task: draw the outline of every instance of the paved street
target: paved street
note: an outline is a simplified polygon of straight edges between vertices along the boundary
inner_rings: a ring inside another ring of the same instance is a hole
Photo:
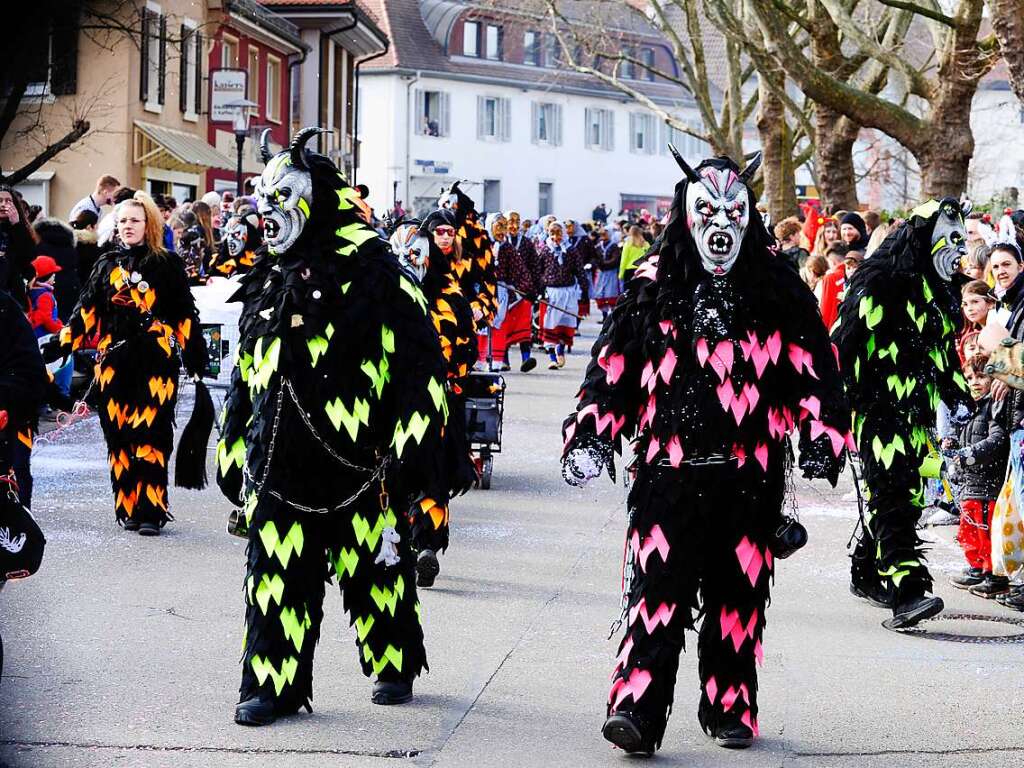
[[[244,542],[223,531],[228,506],[214,488],[201,493],[172,490],[173,522],[158,540],[129,535],[114,525],[102,443],[95,419],[75,426],[35,453],[37,515],[50,540],[42,571],[27,582],[9,584],[0,597],[6,676],[0,687],[0,764],[18,768],[106,766],[421,766],[490,768],[623,765],[623,759],[599,735],[616,642],[605,640],[617,610],[624,521],[623,490],[604,479],[581,491],[564,485],[558,472],[559,424],[570,407],[594,330],[593,323],[564,371],[509,375],[504,452],[496,458],[492,491],[474,491],[452,504],[452,542],[437,586],[422,596],[431,673],[417,682],[415,702],[404,707],[371,706],[338,595],[330,589],[315,675],[315,711],[263,729],[243,729],[231,723],[239,676]],[[697,697],[695,639],[681,665],[676,705],[659,761],[686,766],[900,767],[962,766],[993,768],[1024,764],[1024,657],[1020,645],[956,643],[896,635],[879,627],[885,615],[848,595],[845,546],[857,509],[826,485],[799,483],[802,516],[812,538],[806,550],[779,565],[765,642],[766,658],[761,681],[761,740],[747,753],[724,752],[702,735],[695,718]],[[940,530],[931,555],[948,609],[1020,617],[947,587],[944,577],[961,566],[950,528]],[[945,629],[981,633],[985,627],[949,622]]]

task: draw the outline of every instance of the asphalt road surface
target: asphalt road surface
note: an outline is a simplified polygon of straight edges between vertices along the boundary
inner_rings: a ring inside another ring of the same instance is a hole
[[[0,624],[5,646],[5,677],[0,685],[0,765],[21,768],[105,766],[252,767],[327,766],[513,768],[524,766],[616,766],[626,760],[599,736],[617,639],[606,639],[618,609],[625,520],[622,487],[603,479],[582,490],[567,487],[558,474],[559,424],[571,406],[595,329],[591,323],[564,371],[509,374],[504,451],[496,457],[492,490],[472,492],[452,504],[452,542],[436,586],[422,595],[430,673],[417,682],[414,702],[400,707],[374,707],[336,591],[330,590],[315,669],[315,710],[259,730],[234,726],[243,617],[244,541],[224,533],[229,507],[214,487],[202,492],[171,490],[173,521],[156,540],[126,533],[114,524],[102,439],[95,419],[70,427],[35,452],[36,514],[50,541],[41,573],[0,593]],[[807,548],[779,565],[768,621],[761,685],[761,740],[743,754],[719,749],[700,731],[695,714],[698,694],[694,637],[680,667],[675,708],[658,762],[690,766],[914,768],[969,765],[978,768],[1024,765],[1024,645],[1004,643],[961,643],[897,635],[879,626],[886,614],[849,596],[845,547],[856,516],[856,504],[841,499],[850,486],[845,478],[839,489],[798,481],[801,515],[812,536]],[[948,587],[945,579],[962,565],[948,527],[935,533],[931,559],[948,610],[1016,619],[1019,615]],[[945,621],[929,627],[985,637],[1024,631],[1024,627],[985,622]]]

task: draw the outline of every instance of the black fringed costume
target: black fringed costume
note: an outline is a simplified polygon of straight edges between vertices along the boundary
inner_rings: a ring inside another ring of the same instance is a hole
[[[413,543],[416,550],[445,551],[449,541],[449,497],[465,492],[475,480],[475,474],[466,433],[464,386],[476,358],[476,341],[472,311],[450,267],[450,258],[440,251],[430,235],[432,222],[445,220],[440,210],[426,219],[422,230],[430,239],[430,256],[422,282],[422,288],[429,304],[430,315],[439,338],[447,369],[447,399],[449,416],[444,435],[445,480],[443,497],[425,496],[414,503],[410,509]]]
[[[773,255],[771,239],[755,209],[753,194],[731,160],[718,157],[699,166],[678,184],[665,236],[638,269],[595,343],[576,411],[564,424],[567,481],[578,482],[606,467],[612,476],[612,451],[620,452],[622,437],[632,437],[637,473],[628,501],[630,520],[627,536],[627,630],[617,657],[608,705],[609,715],[625,712],[640,727],[642,745],[625,746],[606,732],[606,737],[630,751],[651,751],[660,745],[670,708],[684,633],[703,615],[698,647],[702,692],[698,719],[707,733],[719,734],[725,726],[743,724],[751,735],[757,732],[757,680],[754,661],[761,662],[765,610],[774,569],[771,541],[781,522],[790,430],[801,429],[801,465],[806,475],[837,481],[850,423],[835,360],[812,295],[794,272]],[[739,251],[731,270],[704,266],[694,237],[720,244],[709,228],[734,225],[727,243]],[[583,455],[591,470],[573,478],[573,457]]]
[[[174,413],[179,387],[179,349],[187,374],[201,377],[208,361],[208,350],[200,330],[198,314],[180,261],[173,254],[150,252],[145,245],[105,252],[97,261],[60,340],[64,355],[80,348],[90,338],[97,337],[97,357],[93,397],[107,445],[117,522],[132,528],[147,522],[163,526],[168,520],[168,467],[173,445]]]
[[[479,223],[474,201],[461,190],[456,182],[447,193],[446,205],[455,215],[456,236],[461,257],[451,259],[451,268],[472,310],[480,317],[476,321],[478,329],[489,326],[497,311],[497,284],[490,236]]]
[[[315,129],[303,129],[288,150],[271,157],[264,144],[266,168],[256,188],[269,251],[242,280],[235,300],[243,301],[238,357],[224,411],[222,440],[218,448],[218,480],[228,499],[243,505],[248,524],[248,566],[244,585],[247,627],[242,663],[241,701],[271,701],[276,715],[310,706],[314,650],[319,637],[328,569],[337,576],[350,622],[354,625],[363,673],[385,680],[413,680],[426,665],[406,511],[413,499],[437,489],[442,431],[446,416],[445,367],[423,292],[360,214],[357,192],[327,158],[303,149]]]
[[[894,605],[931,591],[931,581],[916,528],[924,503],[924,486],[920,473],[936,423],[936,413],[941,400],[953,411],[970,401],[955,347],[961,315],[959,286],[936,272],[933,255],[944,247],[935,240],[936,223],[946,206],[962,226],[961,209],[957,201],[946,200],[920,207],[911,220],[892,233],[855,274],[847,290],[832,337],[837,345],[849,400],[854,413],[853,428],[870,497],[862,536],[853,554],[852,576],[855,591]]]

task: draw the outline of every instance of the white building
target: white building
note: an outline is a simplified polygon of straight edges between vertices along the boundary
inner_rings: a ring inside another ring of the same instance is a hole
[[[460,179],[480,211],[516,208],[528,219],[549,213],[588,220],[595,205],[604,202],[612,213],[631,208],[667,211],[680,171],[665,149],[669,140],[694,163],[705,155],[705,144],[668,129],[654,114],[595,80],[558,67],[555,58],[556,41],[542,30],[541,20],[509,14],[458,0],[369,0],[366,4],[392,41],[389,53],[365,66],[360,83],[358,181],[370,186],[370,202],[379,212],[391,208],[396,198],[418,214],[434,208],[441,186]],[[635,85],[658,103],[696,123],[694,107],[679,101],[680,90],[673,84],[636,79]],[[623,32],[638,56],[665,68],[674,67],[669,48],[657,38]]]

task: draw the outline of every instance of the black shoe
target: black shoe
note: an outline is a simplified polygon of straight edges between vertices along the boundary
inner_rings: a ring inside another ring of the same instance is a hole
[[[631,713],[626,711],[612,713],[606,720],[602,728],[602,734],[605,739],[628,754],[649,757],[654,754],[655,748],[652,742],[643,736],[639,719]]]
[[[961,574],[950,579],[950,584],[956,588],[966,590],[981,583],[984,579],[985,573],[979,568],[965,568]]]
[[[723,725],[718,728],[714,734],[715,742],[719,746],[731,749],[744,749],[749,747],[753,744],[754,736],[752,730],[741,723],[732,723],[734,724]]]
[[[139,525],[138,532],[140,536],[159,536],[161,532],[159,524],[152,522],[146,522]]]
[[[520,371],[524,373],[531,371],[537,366],[537,361],[534,357],[529,357],[521,363]]]
[[[1024,592],[1019,593],[1010,593],[996,598],[1000,604],[1012,610],[1024,612]]]
[[[374,704],[383,705],[395,705],[405,703],[411,700],[413,696],[413,686],[411,680],[387,681],[377,680],[373,686],[371,700]]]
[[[424,588],[432,587],[440,571],[439,561],[434,551],[429,549],[424,549],[419,554],[417,558],[416,568],[417,576],[417,586]]]
[[[969,589],[970,594],[988,599],[993,599],[999,595],[1006,594],[1010,592],[1009,581],[1006,576],[997,576],[990,573],[985,575],[984,579],[979,583]]]
[[[922,595],[898,601],[893,608],[893,617],[882,624],[890,629],[901,629],[911,627],[922,621],[935,616],[943,610],[944,604],[941,598],[932,596]]]
[[[264,700],[254,696],[236,705],[234,722],[239,725],[259,727],[271,724],[277,720],[273,700]]]
[[[886,609],[892,609],[892,600],[890,592],[882,585],[878,583],[860,583],[852,582],[850,586],[850,592],[855,596],[865,600],[875,607]]]
[[[134,532],[138,531],[141,524],[137,519],[127,518],[122,524],[125,531]]]

